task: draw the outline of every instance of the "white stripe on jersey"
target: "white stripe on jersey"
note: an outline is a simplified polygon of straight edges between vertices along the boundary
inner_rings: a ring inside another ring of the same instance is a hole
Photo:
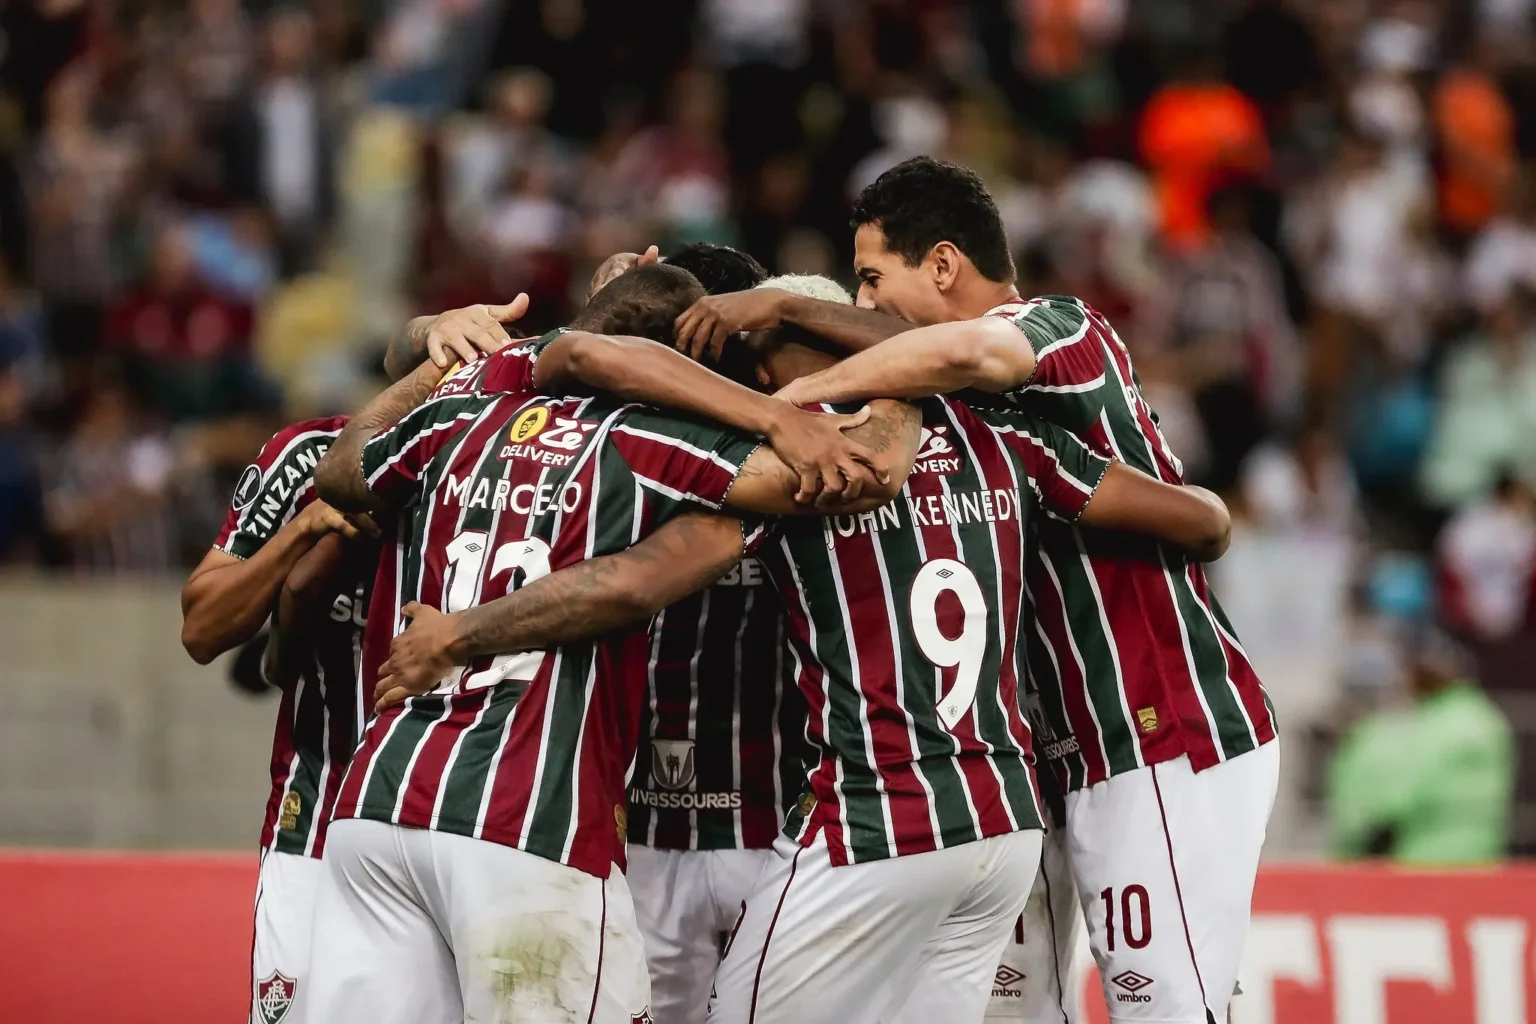
[[[434,424],[419,432],[403,445],[371,474],[366,479],[367,486],[371,489],[380,477],[395,464],[405,457],[417,444],[434,434],[446,430],[456,429],[462,421],[476,419],[482,414],[494,408],[502,400],[498,398],[492,401],[489,405],[460,413],[452,420]],[[438,399],[443,402],[448,399]]]
[[[700,459],[706,460],[734,475],[739,471],[739,467],[725,460],[714,452],[699,448],[678,438],[663,435],[625,424],[620,424],[612,429],[616,431],[685,451]],[[638,407],[630,404],[627,408],[633,409]]]
[[[859,713],[868,765],[873,775],[880,802],[889,857],[896,857],[895,832],[885,780],[873,749],[873,730],[869,712],[868,701],[863,689],[863,678],[857,646],[849,642],[847,649],[852,684],[859,701]],[[844,635],[850,638],[855,635],[851,621],[851,613],[842,580],[842,574],[835,546],[828,546],[827,557],[834,583]],[[849,850],[851,856],[853,843],[850,836],[845,833],[842,842]],[[878,533],[870,535],[878,544]],[[830,706],[830,687],[825,687],[828,692]]]
[[[1036,543],[1037,555],[1056,589],[1056,597],[1063,617],[1066,636],[1084,689],[1084,702],[1094,723],[1095,734],[1098,739],[1103,762],[1106,766],[1110,763],[1099,716],[1091,696],[1088,675],[1083,657],[1079,648],[1068,618],[1065,594],[1059,575],[1044,545]],[[1063,678],[1063,690],[1067,682]]]
[[[1006,601],[1002,572],[1002,563],[996,528],[985,530],[992,553],[994,565],[995,592],[998,598],[997,633],[1000,668],[1009,656],[1014,647],[1007,642]],[[1003,776],[995,761],[989,757],[986,762],[995,778],[1001,797],[1000,801],[1013,831],[1019,830],[1019,825],[1011,804]],[[972,441],[952,409],[946,404],[945,412],[979,474],[981,464]],[[1007,725],[1012,719],[1002,695],[1001,672],[993,693],[996,706],[1005,724],[1005,730],[1012,739],[1013,731]],[[997,750],[992,743],[981,739],[978,709],[976,715],[977,737],[990,755]],[[950,526],[957,551],[964,552],[960,540],[958,524],[952,520]],[[1014,520],[1019,532],[1020,551],[1024,551],[1027,543],[1021,520]],[[946,495],[952,493],[947,481],[940,477]],[[1004,462],[1010,461],[1007,452],[997,452]],[[992,437],[992,443],[1001,449],[998,438]],[[978,835],[982,832],[977,815]],[[1020,678],[1015,674],[1016,686]]]
[[[924,790],[930,824],[936,847],[943,848],[944,841],[937,817],[936,799],[933,788],[917,755],[918,748],[914,718],[906,697],[906,681],[900,640],[893,622],[891,628],[894,679],[896,688],[896,700],[905,720],[909,745],[914,755],[911,766],[919,783]],[[870,534],[886,607],[897,608],[879,532]],[[928,560],[921,530],[914,526],[912,532],[922,563]],[[847,841],[846,846],[851,850],[852,843]]]

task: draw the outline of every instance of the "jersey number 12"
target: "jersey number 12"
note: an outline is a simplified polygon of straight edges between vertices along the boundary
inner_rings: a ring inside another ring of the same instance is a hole
[[[447,568],[445,573],[443,611],[451,615],[478,604],[483,585],[503,572],[521,570],[523,578],[519,585],[525,585],[551,573],[549,544],[537,537],[503,543],[492,556],[490,572],[481,580],[488,544],[488,534],[482,531],[464,531],[446,546]],[[505,680],[532,681],[546,654],[541,651],[496,655],[489,667],[464,679],[459,689],[471,690]],[[437,692],[454,689],[460,672],[456,668],[441,683]],[[518,587],[510,585],[506,588],[509,593]]]

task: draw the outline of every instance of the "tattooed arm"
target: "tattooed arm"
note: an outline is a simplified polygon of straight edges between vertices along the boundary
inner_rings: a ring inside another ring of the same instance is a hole
[[[742,524],[734,517],[690,512],[676,518],[633,547],[621,553],[591,559],[553,573],[496,600],[450,615],[412,602],[402,610],[411,620],[409,627],[393,640],[390,657],[381,669],[375,695],[380,709],[431,688],[455,666],[467,664],[476,657],[557,647],[642,622],[672,603],[716,581],[742,558]]]
[[[368,486],[362,471],[361,457],[363,446],[375,435],[393,426],[408,413],[426,400],[442,376],[442,370],[429,360],[370,401],[346,426],[316,467],[315,474],[316,491],[322,499],[343,512],[376,511],[384,505]]]
[[[799,476],[769,448],[758,448],[745,462],[726,499],[734,509],[769,514],[804,514],[812,511],[823,514],[853,514],[875,509],[895,498],[900,492],[910,472],[920,441],[921,420],[918,410],[908,403],[890,400],[878,400],[870,403],[870,417],[866,422],[847,431],[847,436],[868,450],[867,460],[874,474],[874,482],[866,485],[857,500],[836,502],[812,509],[796,503],[795,494],[799,486]]]

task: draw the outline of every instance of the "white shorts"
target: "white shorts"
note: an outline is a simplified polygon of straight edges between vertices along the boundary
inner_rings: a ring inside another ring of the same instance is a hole
[[[1184,757],[1120,775],[1067,796],[1067,821],[1072,867],[1111,1019],[1164,1024],[1207,1024],[1207,1012],[1222,1023],[1235,987],[1250,922],[1253,887],[1278,780],[1279,746],[1275,741],[1196,774]]]
[[[1040,870],[998,966],[985,1019],[1000,1024],[1073,1024],[1078,1020],[1079,987],[1073,965],[1082,930],[1080,908],[1071,875],[1066,831],[1057,827],[1045,834]]]
[[[750,898],[718,973],[708,1018],[710,1024],[799,1024],[816,1020],[841,1024],[933,1024],[980,1024],[1003,947],[1022,908],[1040,860],[1041,832],[1028,830],[937,851],[834,868],[821,834],[807,848],[781,836]]]
[[[435,1024],[511,1020],[526,1024],[626,1024],[647,1019],[648,985],[642,947],[625,878],[616,868],[607,880],[506,846],[452,834],[400,827],[370,820],[343,819],[330,826],[316,911],[309,1013],[316,1024]]]
[[[651,1010],[656,1019],[671,1024],[703,1024],[724,942],[735,925],[765,863],[773,856],[770,850],[733,850],[672,851],[633,845],[628,846],[628,878],[639,928],[644,940],[651,985]]]
[[[266,851],[261,857],[255,903],[252,960],[250,1024],[300,1024],[305,1020],[309,989],[311,938],[316,897],[323,871],[322,861],[301,855]]]

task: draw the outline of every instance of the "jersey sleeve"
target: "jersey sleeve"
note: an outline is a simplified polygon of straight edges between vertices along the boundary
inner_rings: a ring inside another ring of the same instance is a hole
[[[1077,299],[1054,296],[1004,304],[987,313],[1008,320],[1024,334],[1036,356],[1035,369],[1027,382],[1011,394],[1019,398],[1030,392],[1050,394],[1072,394],[1081,398],[1098,394],[1100,405],[1105,377],[1104,355],[1098,334],[1102,317]]]
[[[1002,434],[1018,453],[1026,469],[1028,482],[1038,506],[1048,513],[1069,522],[1075,522],[1081,516],[1112,462],[1093,452],[1071,433],[1036,417],[1019,417],[1011,421]]]
[[[755,438],[717,424],[671,416],[639,409],[624,416],[612,429],[611,442],[664,519],[691,506],[719,510],[747,458],[762,444]]]
[[[314,499],[313,480],[314,468],[346,423],[345,416],[299,422],[278,432],[262,448],[255,461],[244,470],[238,482],[223,524],[213,544],[215,549],[242,559],[251,557],[298,511]]]
[[[398,507],[408,504],[418,495],[421,475],[434,456],[455,439],[495,398],[482,395],[449,393],[432,397],[402,418],[395,426],[377,434],[364,444],[361,457],[362,470],[367,487],[386,505]]]

